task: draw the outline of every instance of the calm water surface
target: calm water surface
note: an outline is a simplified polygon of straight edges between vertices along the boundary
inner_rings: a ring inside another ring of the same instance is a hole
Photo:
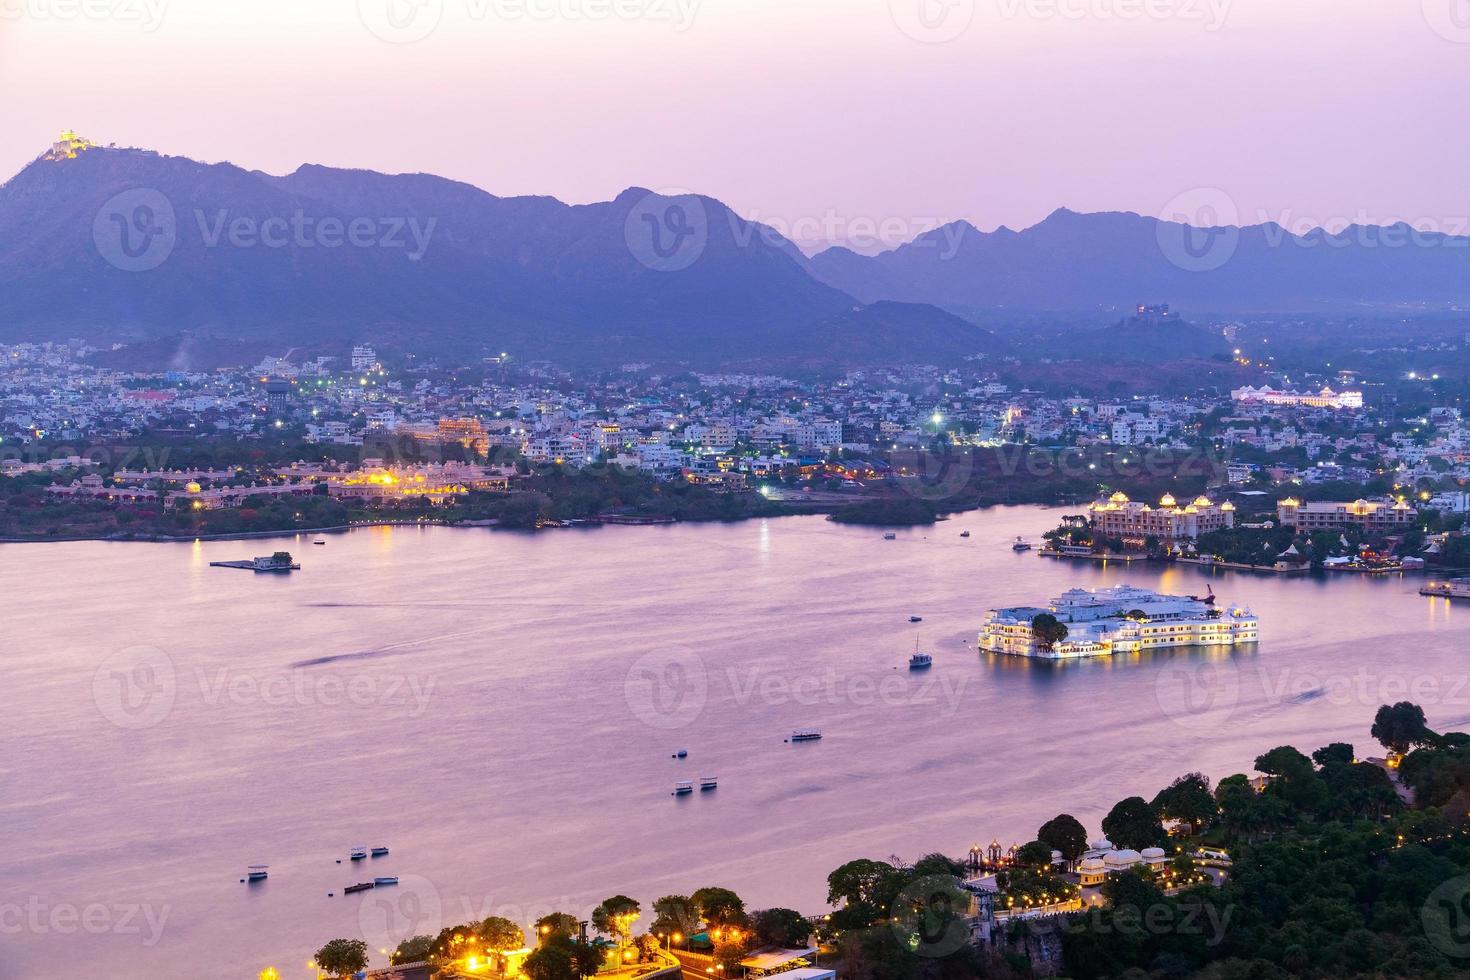
[[[520,534],[445,528],[360,529],[313,548],[309,538],[171,545],[108,543],[0,546],[0,641],[6,691],[0,771],[0,977],[54,976],[57,963],[114,976],[253,978],[267,964],[301,978],[310,952],[330,937],[365,937],[373,948],[490,913],[525,921],[555,907],[579,914],[616,891],[644,901],[714,883],[735,888],[751,903],[823,911],[826,872],[852,857],[964,852],[973,841],[1026,841],[1042,821],[1065,809],[1096,831],[1102,814],[1122,796],[1151,793],[1191,768],[1221,778],[1273,745],[1355,741],[1368,755],[1370,718],[1378,703],[1413,696],[1438,728],[1470,721],[1465,663],[1470,611],[1418,596],[1413,578],[1298,580],[1151,566],[1097,568],[1011,553],[1009,541],[1056,525],[1059,511],[1017,507],[977,513],[885,542],[879,532],[810,519]],[[1184,653],[1060,665],[978,655],[973,635],[988,606],[1040,602],[1069,587],[1127,583],[1187,593],[1215,592],[1260,614],[1263,642],[1229,654]],[[290,548],[307,566],[289,577],[210,568],[207,562]],[[718,774],[718,790],[674,800],[675,780]],[[401,886],[343,898],[343,885],[398,874]],[[345,860],[352,844],[384,844],[392,855],[353,867]],[[927,677],[903,669],[917,639],[936,659]],[[790,746],[782,740],[797,726],[821,727],[822,742]],[[270,864],[268,883],[239,883],[250,863]]]

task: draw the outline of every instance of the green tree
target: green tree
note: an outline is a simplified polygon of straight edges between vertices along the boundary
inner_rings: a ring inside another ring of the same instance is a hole
[[[561,934],[553,934],[526,958],[522,966],[523,973],[533,980],[576,980],[597,973],[605,957],[597,948]]]
[[[1032,619],[1032,635],[1044,651],[1052,651],[1056,644],[1065,640],[1069,632],[1067,626],[1050,613],[1040,613]]]
[[[1128,797],[1116,804],[1102,822],[1103,832],[1116,846],[1138,850],[1163,843],[1166,837],[1158,815],[1148,803],[1140,797]]]
[[[1202,773],[1194,772],[1178,778],[1155,797],[1151,804],[1152,809],[1164,818],[1184,822],[1188,827],[1191,835],[1202,825],[1213,819],[1218,813],[1218,805],[1211,791],[1209,780]]]
[[[1037,834],[1038,840],[1045,842],[1053,849],[1061,852],[1065,860],[1070,864],[1075,864],[1087,848],[1088,843],[1085,828],[1077,819],[1069,814],[1061,814],[1042,825]]]
[[[628,896],[616,895],[605,900],[591,912],[590,921],[594,929],[622,943],[629,937],[632,924],[638,918],[641,908],[638,902]]]
[[[1018,848],[1015,855],[1015,861],[1021,866],[1039,869],[1050,868],[1053,849],[1049,844],[1039,840],[1034,840]]]
[[[655,916],[649,930],[654,934],[669,937],[679,934],[687,937],[697,931],[699,919],[699,910],[691,897],[680,895],[666,895],[654,901],[652,908]]]
[[[785,908],[773,908],[759,911],[753,917],[754,932],[760,944],[779,946],[783,948],[800,948],[805,946],[809,939],[812,931],[812,925],[799,912]]]
[[[423,935],[412,937],[400,943],[390,956],[390,965],[423,962],[428,960],[434,944],[434,937]]]
[[[1351,765],[1355,759],[1354,747],[1350,743],[1335,742],[1316,750],[1312,755],[1313,761],[1324,768],[1335,765]]]
[[[538,919],[535,926],[539,937],[562,936],[568,938],[576,937],[580,930],[580,922],[575,916],[562,912],[552,912]]]
[[[695,891],[691,897],[705,923],[711,928],[744,928],[748,926],[744,902],[736,893],[728,889],[719,887],[705,887]]]
[[[525,945],[525,935],[520,927],[508,919],[497,916],[491,916],[479,923],[476,932],[487,949],[500,952],[519,949]]]
[[[335,939],[328,942],[316,952],[314,959],[318,967],[332,977],[346,978],[364,970],[368,962],[367,943],[361,940]]]
[[[1433,738],[1427,727],[1424,712],[1418,705],[1405,701],[1390,706],[1384,705],[1377,710],[1370,734],[1388,749],[1401,755],[1406,753],[1414,744],[1425,744]]]

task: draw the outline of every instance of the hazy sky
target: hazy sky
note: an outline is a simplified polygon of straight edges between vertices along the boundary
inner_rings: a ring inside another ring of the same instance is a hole
[[[1058,207],[1166,214],[1223,211],[1222,217],[1311,225],[1407,219],[1463,232],[1470,209],[1470,133],[1462,108],[1470,80],[1470,0],[0,0],[0,180],[9,179],[67,126],[91,138],[281,173],[304,162],[439,173],[503,194],[549,194],[574,203],[606,199],[629,185],[705,192],[802,240],[905,238],[940,221],[964,217],[982,228],[1027,226]]]

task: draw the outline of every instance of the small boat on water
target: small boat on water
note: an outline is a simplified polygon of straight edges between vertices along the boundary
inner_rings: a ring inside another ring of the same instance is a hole
[[[315,539],[312,543],[317,546],[325,546],[327,542],[325,539]]]
[[[896,532],[888,532],[883,535],[883,540],[896,540]]]
[[[682,780],[677,782],[673,795],[679,796],[693,793],[693,780]]]
[[[916,651],[909,659],[909,670],[918,670],[927,669],[932,666],[932,656],[926,653]]]
[[[250,865],[247,871],[247,882],[254,882],[264,880],[268,878],[268,866],[264,865]]]
[[[350,856],[350,860],[355,861],[367,859],[367,850],[366,846],[355,846],[351,849]]]
[[[280,551],[268,556],[259,556],[250,560],[220,561],[210,562],[210,567],[219,567],[248,569],[258,572],[287,572],[300,569],[300,564],[295,562],[290,552]]]
[[[803,742],[820,740],[823,736],[819,729],[811,728],[795,729],[788,740],[790,742]]]
[[[352,894],[367,890],[373,889],[376,885],[372,882],[362,882],[351,885],[345,886],[343,890],[344,895]]]
[[[718,780],[716,776],[701,776],[700,781],[700,787],[701,791],[707,791],[717,789]]]
[[[376,846],[371,849],[371,857],[376,858],[386,856],[389,854],[389,848],[386,846]]]
[[[688,750],[685,748],[680,748],[675,752],[673,757],[680,759],[686,758],[688,754]]]
[[[922,622],[923,617],[914,615],[909,617],[909,622],[914,623]]]
[[[960,538],[968,538],[971,536],[971,532],[969,530],[961,531]]]
[[[374,887],[396,886],[398,883],[398,876],[382,876],[374,879]]]
[[[1032,545],[1018,536],[1012,546],[1012,550],[1016,552],[1023,552],[1032,550]]]

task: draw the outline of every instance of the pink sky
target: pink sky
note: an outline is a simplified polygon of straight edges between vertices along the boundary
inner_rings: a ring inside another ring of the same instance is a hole
[[[442,174],[503,194],[549,194],[571,202],[602,200],[631,185],[705,192],[802,240],[905,238],[940,221],[965,218],[982,228],[1028,226],[1058,207],[1164,213],[1182,192],[1218,187],[1242,220],[1308,224],[1405,219],[1452,227],[1470,213],[1470,183],[1462,174],[1470,143],[1460,104],[1470,81],[1470,0],[0,0],[0,180],[20,169],[65,126],[97,139],[284,173],[304,162]],[[383,14],[389,2],[428,4],[392,44]],[[932,33],[914,13],[919,3],[930,4]]]

